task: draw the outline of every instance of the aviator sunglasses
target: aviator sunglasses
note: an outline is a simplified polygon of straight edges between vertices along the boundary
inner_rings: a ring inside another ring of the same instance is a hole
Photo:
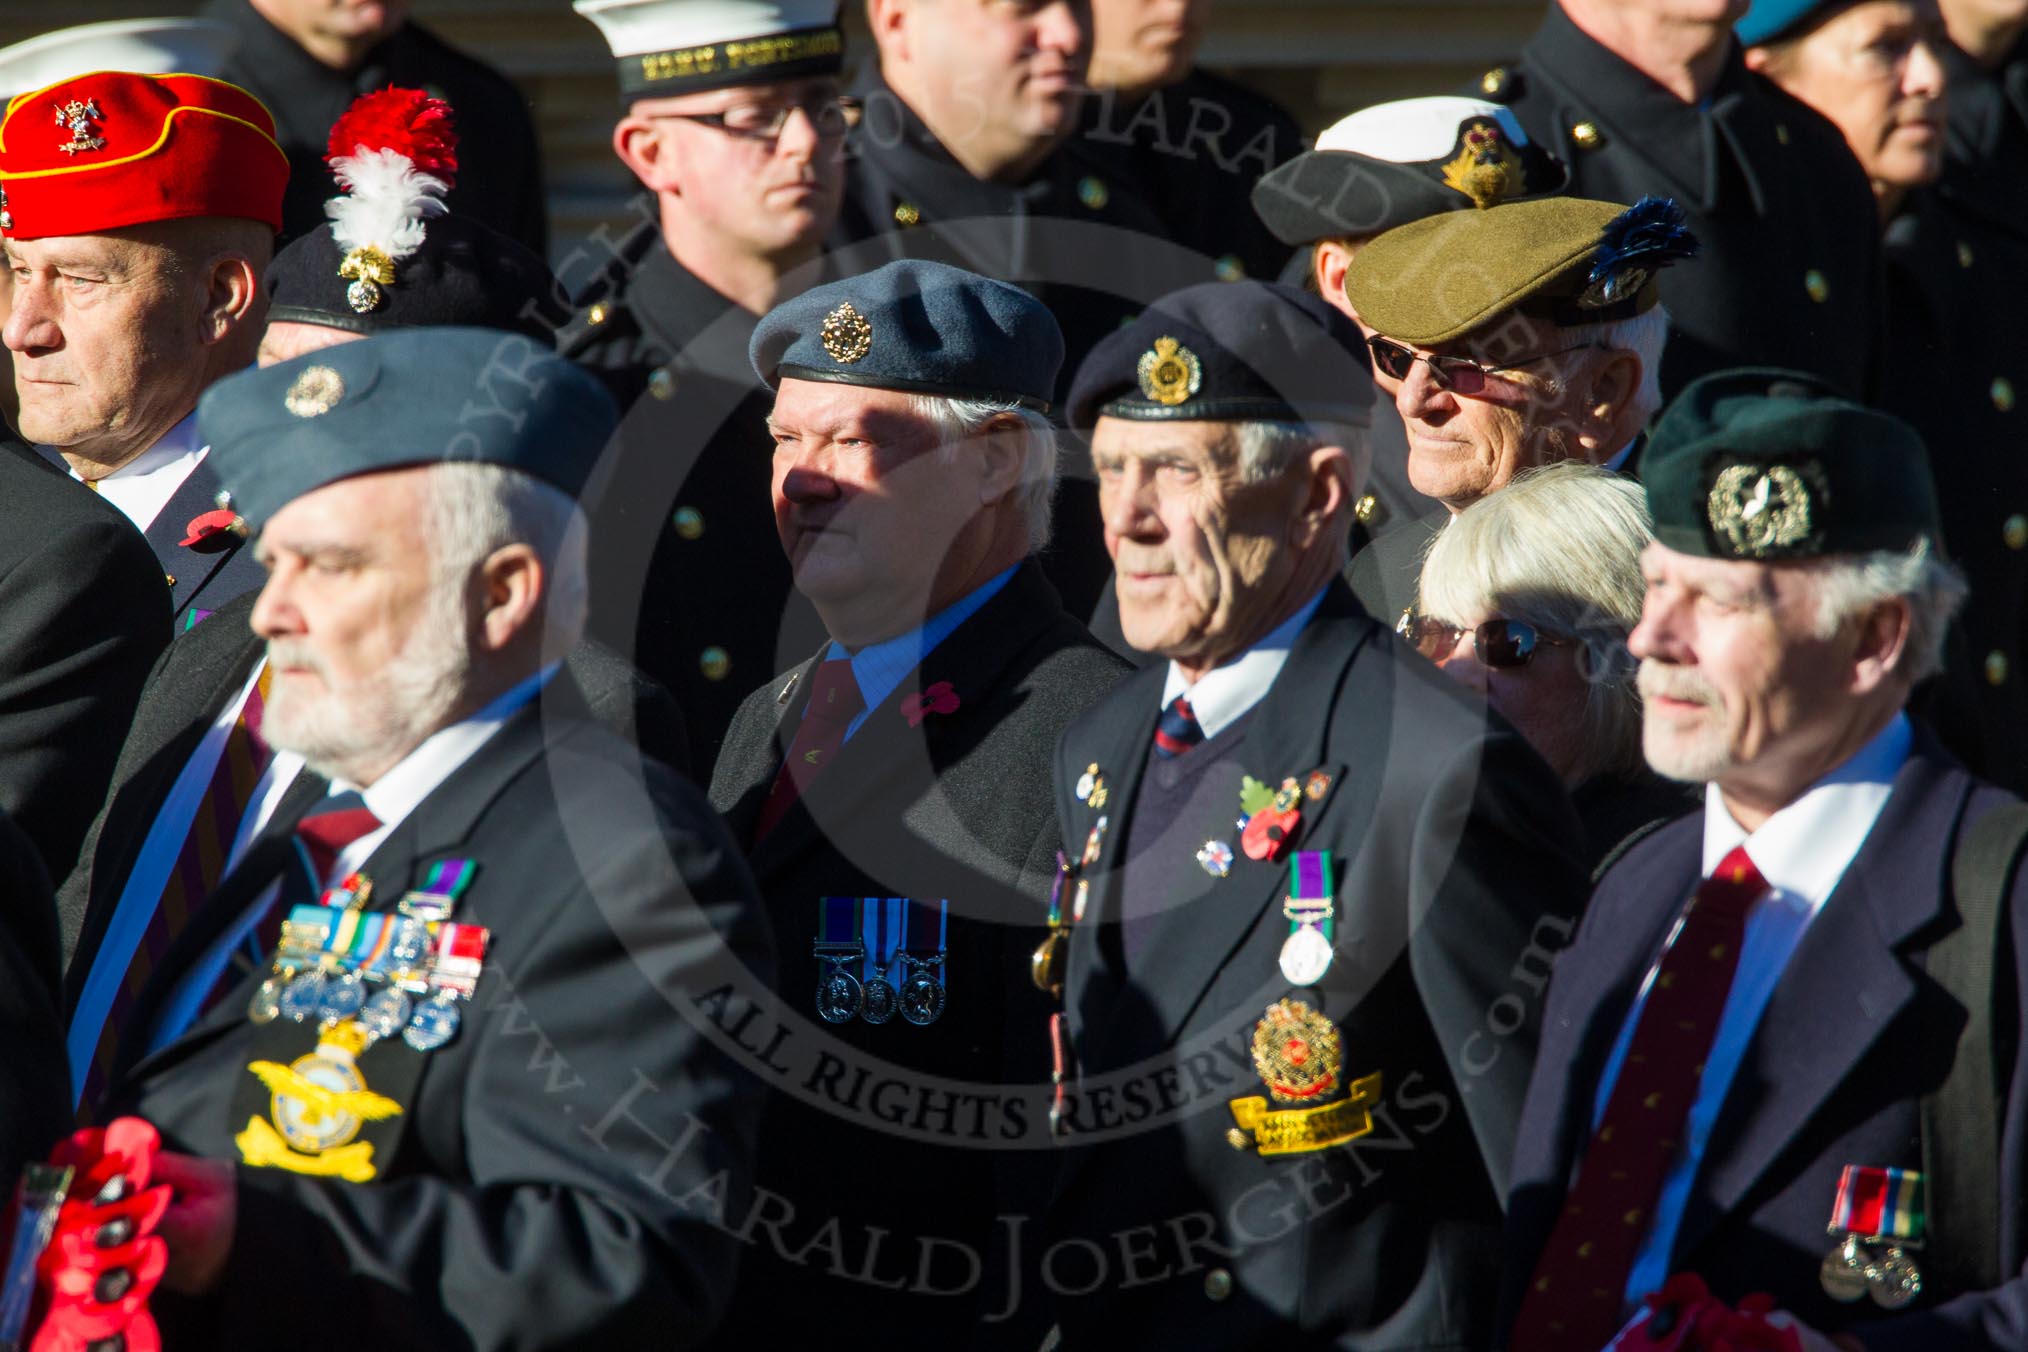
[[[1398,630],[1424,657],[1432,661],[1440,661],[1452,652],[1463,634],[1473,635],[1475,656],[1482,665],[1490,669],[1511,670],[1527,666],[1540,646],[1568,646],[1573,640],[1550,637],[1525,621],[1496,617],[1468,629],[1411,613],[1404,616]]]
[[[1429,368],[1433,381],[1442,389],[1463,396],[1474,396],[1483,392],[1490,377],[1502,372],[1517,370],[1549,358],[1584,349],[1603,347],[1598,343],[1586,343],[1541,354],[1503,365],[1485,365],[1466,357],[1423,354],[1385,337],[1373,336],[1367,342],[1375,367],[1390,379],[1405,382],[1416,360],[1424,362]]]

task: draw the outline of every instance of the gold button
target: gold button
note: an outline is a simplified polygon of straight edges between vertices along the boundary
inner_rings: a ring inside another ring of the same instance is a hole
[[[1805,289],[1812,300],[1818,303],[1827,302],[1830,292],[1828,280],[1821,271],[1813,268],[1806,272],[1804,280]]]
[[[1785,123],[1776,123],[1775,132],[1778,143],[1783,146],[1790,145],[1790,133]]]
[[[1251,1141],[1247,1133],[1236,1127],[1228,1129],[1226,1136],[1228,1143],[1234,1149],[1244,1151],[1250,1147]]]
[[[2007,680],[2009,672],[2009,661],[2003,652],[1996,650],[1989,653],[1984,660],[1984,676],[1988,683],[1995,686],[2003,685]]]
[[[1497,67],[1485,73],[1480,82],[1482,92],[1488,95],[1497,96],[1505,90],[1510,78],[1508,69],[1504,67]]]
[[[1370,524],[1379,502],[1374,494],[1369,493],[1359,499],[1355,507],[1355,517],[1361,524]]]
[[[1109,201],[1109,191],[1106,184],[1097,177],[1088,176],[1081,179],[1077,185],[1077,192],[1080,202],[1087,208],[1095,211],[1104,209]]]
[[[1598,149],[1603,143],[1603,137],[1598,127],[1590,121],[1581,121],[1572,126],[1570,134],[1574,146],[1581,151],[1592,151]]]
[[[658,368],[648,377],[648,388],[651,394],[659,400],[666,401],[673,397],[676,382],[672,373],[666,368]]]
[[[921,221],[921,212],[914,204],[904,201],[897,204],[893,210],[893,218],[897,224],[907,227],[915,226]]]
[[[692,507],[685,506],[677,508],[672,519],[673,527],[679,536],[686,540],[696,540],[704,533],[705,523],[701,513]]]
[[[715,645],[706,648],[700,655],[699,666],[701,672],[707,680],[716,681],[722,680],[730,673],[732,663],[729,654],[721,647]]]
[[[1213,271],[1216,278],[1224,282],[1236,282],[1247,277],[1244,263],[1235,255],[1227,254],[1216,260]]]
[[[1234,1284],[1230,1272],[1223,1268],[1215,1268],[1207,1273],[1204,1282],[1204,1290],[1207,1297],[1214,1301],[1223,1301],[1229,1298],[1232,1293]]]
[[[1994,377],[1989,390],[1991,400],[1998,411],[2005,413],[2013,410],[2016,400],[2014,388],[2006,377]]]
[[[2020,550],[2028,546],[2028,517],[2021,514],[2014,514],[2007,518],[2003,526],[2003,540],[2010,549]]]
[[[1974,260],[1974,254],[1970,244],[1960,240],[1956,245],[1956,255],[1959,266],[1964,269],[1968,269],[1972,267]]]
[[[602,324],[607,317],[607,308],[601,303],[592,305],[587,314],[587,321],[594,326]]]

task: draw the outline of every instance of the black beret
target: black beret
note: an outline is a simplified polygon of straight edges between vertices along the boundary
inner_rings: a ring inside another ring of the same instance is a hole
[[[1857,404],[1814,376],[1779,369],[1737,369],[1712,373],[1689,384],[1657,419],[1641,459],[1641,475],[1659,543],[1680,553],[1727,559],[1780,560],[1909,548],[1922,539],[1940,548],[1942,523],[1924,442],[1912,427],[1889,414]]]
[[[904,258],[871,272],[818,286],[779,305],[760,320],[750,340],[749,357],[756,374],[772,389],[784,377],[966,398],[1006,401],[1047,413],[1065,347],[1057,322],[1045,306],[1017,287],[938,262]]]
[[[254,530],[293,499],[343,478],[407,466],[444,462],[488,463],[519,470],[574,495],[581,490],[619,420],[614,402],[594,376],[525,337],[489,329],[456,327],[397,331],[332,346],[283,363],[241,371],[208,387],[197,406],[198,435],[225,490],[219,506],[231,506]]]
[[[1073,383],[1069,408],[1071,427],[1087,434],[1100,416],[1145,420],[1368,422],[1374,394],[1362,332],[1350,319],[1314,294],[1281,284],[1246,281],[1201,283],[1160,298],[1135,320],[1103,338],[1085,359]]]
[[[315,324],[368,335],[408,327],[471,326],[504,329],[546,342],[571,312],[562,289],[545,262],[522,244],[471,219],[448,215],[429,220],[420,247],[394,264],[395,281],[378,287],[373,305],[362,311],[348,299],[354,282],[340,272],[345,256],[329,228],[319,228],[285,246],[273,259],[265,275],[270,321]]]

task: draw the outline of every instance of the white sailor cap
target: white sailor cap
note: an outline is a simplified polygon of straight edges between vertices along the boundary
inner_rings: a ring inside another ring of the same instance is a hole
[[[238,47],[238,33],[225,22],[198,18],[160,18],[105,21],[54,30],[0,49],[0,100],[103,69],[148,75],[187,74],[216,77]]]
[[[1438,159],[1451,153],[1458,138],[1461,125],[1476,117],[1496,121],[1510,144],[1518,148],[1530,144],[1527,135],[1511,111],[1503,105],[1458,96],[1434,96],[1407,99],[1376,105],[1346,116],[1317,136],[1315,150],[1353,153],[1404,164]]]
[[[767,83],[841,71],[845,42],[838,20],[838,0],[573,0],[573,8],[598,26],[618,64],[622,97],[628,100],[734,85]]]

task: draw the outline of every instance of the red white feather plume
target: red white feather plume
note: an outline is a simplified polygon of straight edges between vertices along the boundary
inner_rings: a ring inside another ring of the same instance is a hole
[[[426,237],[426,221],[447,211],[442,196],[455,182],[457,137],[450,105],[419,90],[390,87],[360,96],[332,128],[325,157],[344,193],[325,203],[334,239],[344,253],[339,275],[351,280],[346,299],[357,313],[370,313],[384,302],[383,287],[395,284],[395,264],[415,253]]]

